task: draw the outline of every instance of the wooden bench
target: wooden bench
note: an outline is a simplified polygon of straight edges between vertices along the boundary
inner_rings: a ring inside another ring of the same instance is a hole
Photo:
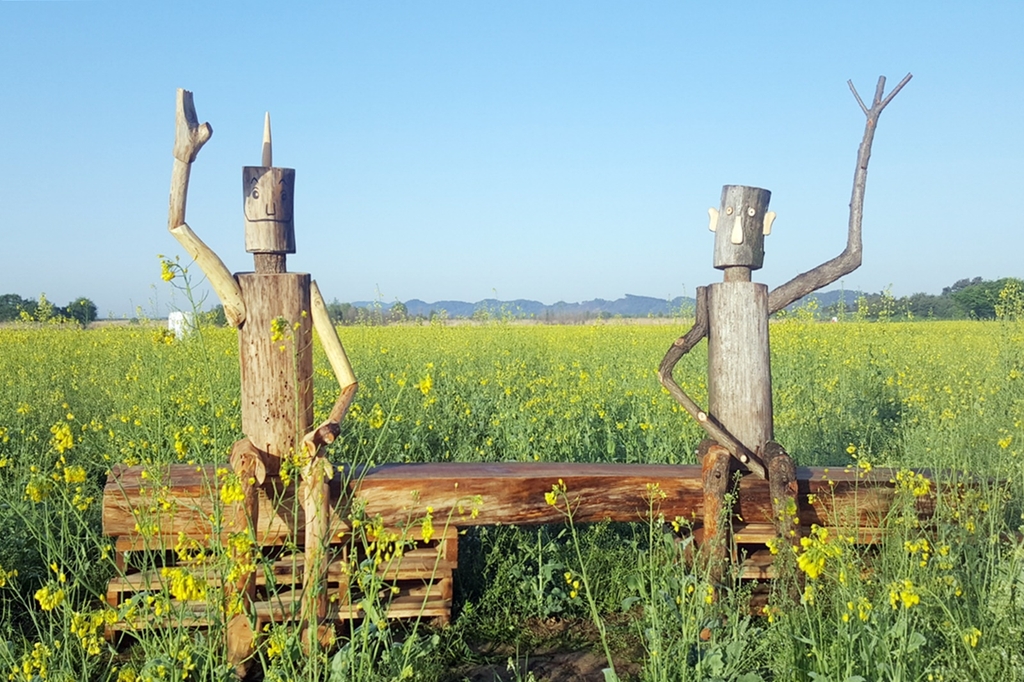
[[[446,621],[450,616],[453,576],[458,560],[458,529],[470,526],[564,524],[566,498],[572,503],[573,522],[647,522],[653,509],[668,522],[680,519],[693,529],[694,539],[700,543],[703,517],[703,497],[700,466],[552,463],[434,463],[430,464],[392,464],[363,469],[339,468],[330,486],[333,514],[330,525],[331,559],[327,588],[332,596],[331,617],[339,621],[362,617],[354,606],[344,566],[349,565],[353,519],[374,520],[409,543],[401,561],[379,569],[381,577],[397,588],[389,602],[387,617],[402,618],[424,616]],[[217,467],[174,464],[157,468],[115,467],[108,478],[103,501],[103,533],[114,538],[120,575],[108,585],[107,600],[115,608],[137,595],[163,590],[167,586],[158,564],[133,557],[164,553],[164,564],[174,566],[174,549],[182,543],[205,548],[226,543],[234,530],[217,521],[234,517],[220,501]],[[895,497],[894,471],[833,468],[798,468],[798,515],[803,535],[815,524],[854,537],[857,544],[877,543]],[[258,625],[296,620],[301,597],[304,518],[293,487],[273,477],[261,489],[256,539],[270,567],[257,577],[258,597],[254,607]],[[775,536],[767,482],[750,475],[738,479],[732,515],[731,544],[743,578],[766,580],[775,577],[771,557],[764,545]],[[184,614],[180,624],[201,626],[209,622],[204,604],[180,604],[175,613]],[[923,519],[934,513],[933,495],[915,498],[916,512]],[[424,542],[421,523],[429,508],[435,535]],[[553,506],[545,496],[558,484],[566,490]],[[203,577],[207,586],[219,586],[217,576]],[[119,624],[125,628],[145,626],[146,622]]]

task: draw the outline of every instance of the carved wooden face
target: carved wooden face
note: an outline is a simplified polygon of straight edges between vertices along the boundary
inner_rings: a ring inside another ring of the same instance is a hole
[[[246,250],[251,253],[295,253],[293,213],[295,169],[271,167],[243,167],[244,212],[246,231]]]
[[[743,186],[724,186],[722,194],[721,209],[709,209],[710,229],[716,233],[715,237],[714,268],[741,266],[756,269],[762,267],[764,254],[764,236],[769,234],[776,214],[767,210],[771,194],[768,190]]]

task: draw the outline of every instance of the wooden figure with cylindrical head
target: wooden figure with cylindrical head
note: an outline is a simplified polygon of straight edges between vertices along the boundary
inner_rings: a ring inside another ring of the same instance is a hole
[[[715,233],[714,267],[724,271],[723,282],[697,288],[695,325],[668,350],[659,368],[659,381],[710,436],[698,449],[702,459],[704,494],[704,538],[717,574],[726,549],[721,513],[729,481],[730,462],[734,459],[755,475],[768,479],[777,531],[782,538],[796,540],[796,473],[792,458],[774,441],[768,324],[769,316],[793,302],[856,269],[861,263],[861,226],[868,162],[878,118],[884,108],[912,77],[908,74],[888,96],[884,96],[885,78],[880,77],[871,108],[866,107],[852,84],[848,83],[867,120],[857,158],[846,249],[837,257],[796,277],[769,293],[766,285],[750,281],[752,271],[762,267],[764,255],[764,236],[769,234],[776,214],[768,210],[770,191],[746,186],[724,186],[719,208],[709,209],[710,229]],[[678,360],[704,338],[708,339],[708,411],[701,409],[674,380],[672,372]]]
[[[305,519],[304,596],[302,611],[309,638],[315,636],[327,612],[325,549],[330,510],[327,485],[334,472],[322,449],[334,440],[357,389],[355,376],[317,286],[308,274],[287,272],[286,255],[295,252],[294,215],[295,170],[273,167],[269,113],[265,120],[261,166],[243,168],[243,206],[246,250],[254,255],[254,271],[232,274],[221,260],[185,223],[185,212],[191,163],[213,133],[209,123],[198,124],[191,91],[177,90],[176,132],[168,228],[202,269],[223,304],[228,321],[239,330],[242,430],[245,436],[233,445],[230,460],[234,473],[239,477],[245,497],[234,520],[234,531],[254,534],[257,524],[259,488],[269,476],[277,476],[285,460],[297,463],[301,472],[300,497]],[[240,665],[252,653],[253,633],[247,608],[255,593],[255,575],[244,571],[236,584],[225,588],[234,591],[229,603],[242,605],[228,624],[228,649],[232,664]],[[315,330],[340,385],[340,393],[326,420],[314,428],[312,338]],[[238,556],[235,561],[246,562],[248,557]]]

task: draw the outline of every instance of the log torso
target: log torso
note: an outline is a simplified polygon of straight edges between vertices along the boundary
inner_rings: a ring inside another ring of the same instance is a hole
[[[247,313],[246,320],[239,332],[241,379],[242,431],[265,456],[268,474],[277,474],[281,459],[298,450],[302,436],[311,430],[313,418],[312,318],[310,312],[310,275],[303,273],[239,273],[236,278],[241,288]]]
[[[770,358],[768,334],[767,286],[760,283],[736,281],[711,284],[708,288],[708,410],[726,429],[753,452],[759,453],[767,442],[773,438]]]

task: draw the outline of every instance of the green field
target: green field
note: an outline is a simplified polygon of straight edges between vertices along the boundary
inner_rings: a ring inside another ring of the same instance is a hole
[[[258,654],[267,679],[459,679],[475,663],[520,657],[540,649],[612,651],[621,677],[657,680],[1024,680],[1024,549],[1020,537],[1024,440],[1024,322],[815,322],[797,317],[771,325],[776,436],[800,465],[924,467],[980,477],[981,484],[963,494],[941,498],[935,527],[919,528],[896,506],[888,539],[877,550],[858,550],[840,538],[814,536],[792,560],[791,573],[807,577],[798,600],[781,584],[763,616],[749,617],[744,589],[727,589],[718,601],[709,600],[706,580],[682,564],[679,546],[658,515],[656,493],[647,523],[533,529],[495,528],[472,530],[462,539],[454,624],[435,631],[425,624],[369,622],[331,649],[303,657],[296,633],[276,628]],[[102,607],[98,599],[115,569],[99,526],[98,502],[108,469],[115,463],[223,462],[239,431],[237,344],[234,330],[211,328],[180,342],[146,325],[91,329],[35,325],[0,327],[0,665],[10,679],[227,679],[221,642],[212,632],[169,631],[146,634],[115,651],[99,637],[103,625],[124,615]],[[686,327],[654,325],[533,326],[496,323],[478,326],[345,327],[339,330],[360,382],[359,394],[329,457],[339,463],[442,461],[590,461],[691,463],[702,432],[657,383],[655,369],[668,346]],[[698,402],[705,402],[704,345],[680,362],[675,377]],[[316,355],[317,418],[327,413],[338,390],[325,358]],[[919,491],[911,480],[900,493],[908,506]]]

